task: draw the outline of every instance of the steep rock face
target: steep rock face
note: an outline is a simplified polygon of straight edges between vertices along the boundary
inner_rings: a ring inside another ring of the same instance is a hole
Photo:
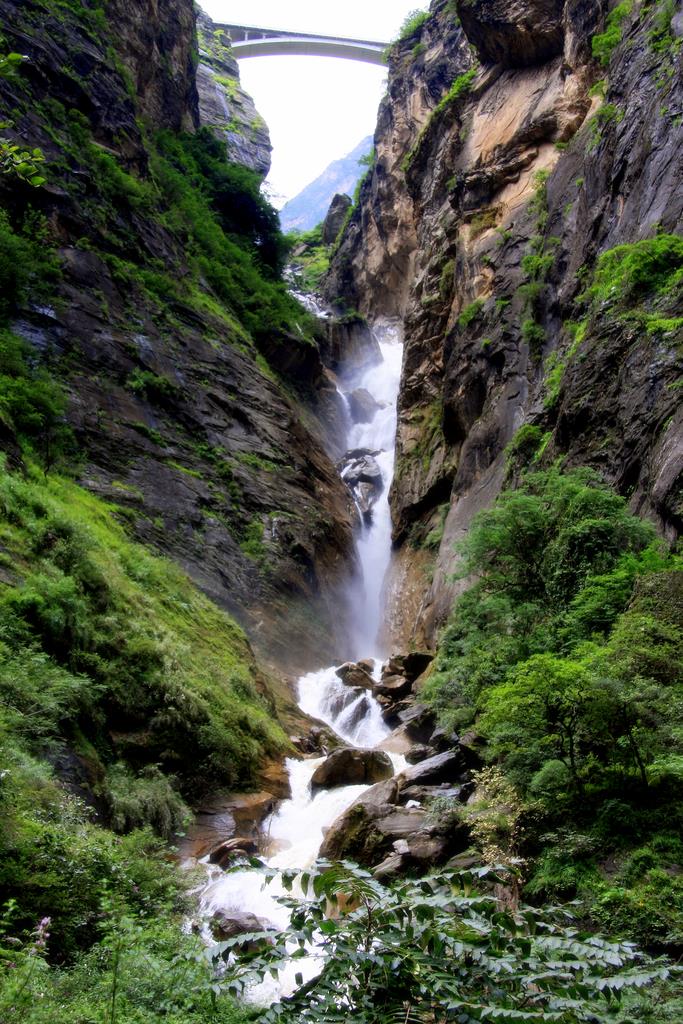
[[[420,40],[425,51],[408,39],[392,58],[389,89],[395,105],[381,111],[376,142],[378,165],[362,194],[362,204],[340,248],[327,285],[370,316],[396,311],[405,317],[406,342],[399,412],[397,463],[392,499],[397,555],[394,580],[411,592],[408,621],[390,595],[395,632],[402,643],[411,633],[432,643],[459,586],[449,582],[456,561],[452,544],[464,535],[476,511],[491,504],[509,473],[504,450],[522,424],[538,426],[543,446],[534,454],[540,467],[560,457],[566,465],[591,465],[631,499],[633,509],[654,519],[666,535],[673,538],[682,526],[683,420],[680,407],[681,339],[679,296],[632,295],[625,306],[616,292],[598,299],[589,291],[600,255],[617,246],[683,230],[680,160],[682,85],[680,50],[674,40],[677,29],[664,9],[635,11],[622,25],[622,38],[605,69],[591,57],[591,37],[603,28],[606,9],[595,3],[571,0],[562,7],[540,0],[506,5],[462,2],[459,7],[464,32],[456,26],[452,4],[434,3]],[[469,39],[482,63],[446,98],[451,79],[470,68]],[[436,553],[432,585],[425,583],[423,546]],[[422,131],[409,130],[408,110],[419,111]],[[447,68],[451,76],[431,77],[429,67]]]
[[[197,123],[196,91],[184,70],[192,65],[194,25],[191,0],[170,0],[141,26],[139,5],[121,4],[98,16],[85,6],[53,10],[40,0],[0,0],[0,18],[8,47],[29,56],[16,80],[0,80],[0,108],[12,112],[13,126],[6,134],[43,149],[48,162],[48,184],[37,191],[0,178],[1,197],[20,223],[24,215],[43,217],[51,238],[57,238],[61,277],[53,303],[20,309],[12,328],[51,361],[53,373],[64,379],[70,399],[68,416],[81,452],[80,481],[115,504],[135,535],[176,559],[214,600],[231,611],[245,626],[260,650],[297,670],[316,664],[333,649],[341,620],[336,588],[350,561],[353,515],[348,495],[321,444],[315,410],[335,400],[334,388],[326,383],[317,348],[298,335],[285,335],[275,325],[259,337],[259,350],[232,309],[221,304],[201,276],[193,291],[174,286],[191,280],[186,232],[156,176],[165,173],[150,139],[153,129],[177,130]],[[113,37],[121,39],[118,56],[107,45]]]
[[[375,165],[363,184],[359,204],[345,235],[327,281],[326,290],[331,300],[342,296],[348,306],[373,315],[395,316],[404,313],[409,291],[417,242],[412,200],[406,192],[402,163],[433,108],[456,76],[471,65],[472,59],[466,42],[447,10],[447,0],[440,0],[435,6],[435,17],[424,26],[419,35],[395,46],[391,53],[388,91],[380,106],[375,137]],[[418,43],[425,48],[417,58],[413,59],[413,48]]]
[[[190,0],[169,0],[162,4],[155,0],[144,0],[133,5],[127,0],[110,0],[107,6],[107,18],[112,27],[111,40],[124,66],[130,74],[140,113],[151,124],[173,130],[192,129],[198,123],[197,92],[194,70],[194,59],[196,43],[194,5]]]
[[[241,88],[238,64],[230,49],[230,41],[221,27],[214,24],[209,17],[200,11],[197,17],[199,52],[199,63],[197,69],[197,83],[201,123],[212,128],[220,139],[225,141],[229,159],[253,170],[265,178],[270,170],[272,149],[267,126],[257,111],[252,98]]]

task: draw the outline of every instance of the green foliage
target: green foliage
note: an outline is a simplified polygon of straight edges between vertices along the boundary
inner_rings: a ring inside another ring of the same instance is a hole
[[[402,41],[410,38],[419,31],[429,18],[429,12],[417,9],[410,12],[406,15],[399,31],[398,41]]]
[[[533,319],[533,317],[528,317],[523,321],[521,329],[522,337],[532,350],[538,352],[540,351],[546,339],[544,328]]]
[[[136,368],[129,377],[127,383],[128,388],[135,393],[142,395],[148,400],[161,406],[172,404],[178,394],[178,386],[172,381],[165,377],[157,375],[150,371],[146,371]]]
[[[614,123],[618,124],[623,120],[624,114],[616,105],[610,103],[602,105],[588,123],[590,134],[589,148],[593,149],[597,147],[601,140],[605,126]]]
[[[27,217],[21,228],[13,228],[5,211],[0,210],[0,326],[5,326],[10,315],[31,297],[45,297],[57,278],[58,268],[53,254],[48,245],[41,225],[33,218]]]
[[[65,421],[66,402],[62,389],[48,370],[31,358],[28,346],[8,330],[0,329],[0,423],[12,433],[25,453],[39,459],[46,471],[70,456],[73,451],[73,436]]]
[[[45,184],[47,179],[40,173],[45,160],[43,153],[38,147],[28,150],[18,144],[11,142],[6,139],[0,138],[0,174],[12,175],[21,179],[33,187],[39,187]]]
[[[593,57],[603,66],[609,65],[612,54],[621,41],[624,28],[624,23],[630,14],[633,6],[632,0],[623,0],[609,14],[606,21],[604,32],[594,36],[591,41]]]
[[[285,740],[259,693],[253,662],[244,636],[234,623],[198,592],[178,569],[129,542],[106,506],[65,480],[23,481],[4,472],[0,481],[0,536],[14,563],[23,566],[17,586],[0,586],[0,635],[17,650],[40,653],[40,659],[26,662],[36,670],[35,694],[59,667],[71,676],[85,677],[89,700],[84,708],[76,702],[62,721],[52,723],[52,741],[72,741],[75,728],[97,749],[95,764],[122,761],[133,767],[137,780],[130,797],[143,806],[160,799],[176,817],[180,806],[165,797],[158,776],[140,771],[157,763],[168,777],[177,776],[179,788],[189,799],[217,786],[248,785],[261,751],[282,749]],[[114,728],[127,736],[117,755],[107,741],[108,730]],[[15,670],[10,662],[5,671],[0,664],[0,690]],[[135,811],[124,811],[122,818],[137,821]]]
[[[348,863],[327,865],[297,878],[307,899],[283,899],[292,910],[292,929],[283,935],[263,934],[267,941],[253,956],[239,960],[229,973],[231,990],[240,992],[253,980],[280,970],[292,954],[292,945],[300,946],[293,956],[307,956],[311,946],[320,963],[318,976],[262,1015],[263,1022],[340,1022],[352,1019],[369,1024],[393,1021],[459,1021],[463,1024],[497,1020],[520,1024],[552,1020],[569,1024],[617,1018],[622,994],[674,977],[676,970],[662,961],[650,961],[631,946],[580,933],[567,914],[555,908],[540,911],[521,905],[516,911],[502,906],[493,895],[478,891],[478,884],[505,880],[483,870],[467,874],[446,873],[384,887],[370,874]],[[219,944],[216,954],[234,949],[236,942]],[[329,906],[341,908],[330,917]]]
[[[309,232],[292,234],[288,238],[289,247],[292,252],[290,263],[294,268],[298,283],[305,292],[314,293],[318,291],[322,279],[329,268],[330,262],[330,248],[322,242],[322,222]]]
[[[672,21],[676,12],[674,0],[663,0],[656,8],[653,25],[648,35],[649,44],[653,52],[667,63],[671,63],[680,49],[682,44],[680,37],[676,37],[672,30]]]
[[[233,311],[256,342],[290,334],[309,341],[313,328],[312,319],[289,294],[278,277],[288,245],[280,234],[277,215],[260,194],[258,176],[228,163],[222,146],[207,129],[193,136],[162,133],[157,139],[157,154],[153,162],[155,178],[167,208],[163,219],[167,227],[187,238],[186,254],[193,263],[197,276],[207,282],[220,301]]]
[[[683,236],[662,233],[652,238],[618,246],[600,255],[597,262],[592,284],[587,294],[597,302],[626,303],[667,294],[672,292],[683,284]]]
[[[44,155],[39,148],[27,149],[18,143],[0,137],[0,174],[12,175],[34,187],[40,187],[47,181],[40,173],[45,161]],[[9,78],[13,77],[26,58],[19,53],[0,53],[0,78]],[[8,124],[0,124],[0,129],[8,127]],[[0,46],[4,42],[0,36]]]
[[[181,881],[176,868],[171,868],[160,847],[143,832],[115,841],[101,829],[72,822],[73,834],[70,844],[65,830],[63,847],[53,846],[52,853],[66,861],[74,861],[73,901],[80,905],[81,921],[98,937],[95,945],[73,965],[62,965],[70,950],[62,944],[67,940],[58,918],[46,915],[22,932],[19,927],[17,902],[9,901],[0,920],[0,1020],[21,1020],[23,1024],[124,1024],[242,1024],[251,1017],[216,989],[215,978],[198,937],[182,934],[179,912],[186,907]],[[40,865],[49,872],[54,870],[49,863]]]
[[[564,475],[555,469],[527,474],[518,489],[503,492],[493,508],[477,517],[461,550],[464,576],[473,572],[479,581],[458,599],[440,645],[435,672],[428,685],[427,695],[447,719],[463,724],[471,719],[487,688],[502,683],[514,666],[537,653],[562,650],[567,643],[578,643],[605,634],[625,608],[636,579],[644,572],[654,571],[667,562],[652,546],[654,536],[651,528],[628,513],[623,499],[600,486],[591,472],[577,470]],[[525,428],[509,455],[516,464],[545,439],[536,427]]]
[[[470,326],[479,316],[484,304],[483,300],[477,299],[465,307],[460,314],[457,320],[457,325],[461,330]]]
[[[506,462],[509,472],[516,472],[529,466],[532,461],[536,461],[539,457],[547,440],[547,436],[539,425],[525,424],[516,431],[512,440],[506,448]]]
[[[478,515],[462,548],[463,574],[471,574],[477,582],[457,600],[424,695],[450,726],[464,727],[474,720],[489,742],[488,750],[548,832],[558,822],[591,834],[595,849],[651,836],[662,827],[662,807],[672,822],[683,810],[675,794],[683,776],[683,738],[678,723],[683,691],[683,623],[679,614],[683,573],[680,559],[662,552],[651,527],[630,514],[623,499],[601,486],[589,471],[526,473],[516,491],[504,491],[493,508]],[[583,875],[563,866],[552,885],[546,843],[541,836],[534,851],[541,858],[530,883],[532,894],[568,895],[582,891],[592,914],[598,915],[605,889],[594,860]],[[643,911],[628,932],[628,907],[643,897],[625,880],[623,931],[644,941],[674,942],[672,929],[683,925],[681,896]],[[541,449],[545,437],[537,426],[523,427],[507,455],[515,472]],[[614,799],[622,801],[618,816],[606,816]]]

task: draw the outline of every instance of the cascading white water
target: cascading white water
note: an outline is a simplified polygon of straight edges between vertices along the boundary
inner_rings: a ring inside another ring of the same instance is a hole
[[[379,634],[382,624],[382,591],[391,556],[391,537],[392,527],[389,503],[389,491],[394,473],[397,403],[400,381],[403,349],[400,327],[394,323],[380,323],[374,329],[382,356],[382,362],[366,370],[353,380],[354,386],[365,388],[381,406],[370,422],[354,424],[350,429],[347,444],[348,449],[368,449],[379,453],[374,457],[382,473],[383,489],[372,510],[372,522],[363,525],[357,540],[357,550],[361,573],[360,578],[352,583],[349,595],[352,623],[351,658],[382,658],[387,652],[383,649]]]
[[[372,658],[378,671],[382,652],[379,634],[382,623],[382,588],[391,557],[391,521],[388,497],[394,468],[397,399],[403,350],[398,326],[384,324],[375,329],[383,360],[349,381],[341,380],[342,387],[366,388],[379,406],[371,421],[350,426],[347,448],[371,450],[382,473],[382,490],[374,504],[370,521],[363,525],[356,542],[362,577],[353,582],[349,598],[354,610],[350,652],[354,658]],[[315,862],[326,829],[368,786],[342,786],[312,794],[311,777],[324,758],[286,761],[292,794],[264,824],[261,847],[270,870],[305,869]],[[298,682],[298,702],[304,712],[330,726],[347,745],[368,748],[380,745],[389,733],[380,706],[371,692],[344,685],[333,666],[305,675]],[[269,928],[285,929],[289,921],[288,912],[276,899],[285,892],[278,878],[266,885],[260,872],[249,870],[226,873],[208,866],[209,880],[201,895],[202,909],[208,917],[216,911],[252,913]],[[310,978],[318,968],[316,959],[300,960],[277,983],[270,981],[251,992],[252,1000],[264,1004],[294,989],[297,971]],[[402,755],[390,754],[396,773],[407,765]]]

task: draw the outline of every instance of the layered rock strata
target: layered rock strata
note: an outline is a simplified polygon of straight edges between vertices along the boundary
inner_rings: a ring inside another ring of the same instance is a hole
[[[262,333],[258,347],[232,310],[221,305],[202,278],[183,300],[172,283],[192,280],[188,264],[186,228],[159,181],[158,133],[193,132],[201,123],[195,73],[195,18],[192,0],[168,0],[162,10],[155,4],[74,5],[53,10],[40,0],[0,0],[0,16],[7,47],[28,56],[19,76],[0,80],[0,106],[13,114],[8,136],[45,152],[48,170],[46,187],[32,190],[0,177],[0,190],[12,188],[10,210],[44,224],[48,237],[56,239],[60,278],[52,302],[21,309],[11,328],[49,361],[51,372],[64,380],[69,399],[68,416],[79,446],[81,483],[116,505],[133,535],[174,558],[217,603],[233,612],[263,653],[296,672],[330,659],[341,616],[337,588],[350,566],[355,510],[322,443],[317,411],[335,408],[336,389],[326,380],[318,348],[293,332],[285,336],[277,327]]]
[[[619,246],[683,230],[683,196],[680,151],[683,130],[680,25],[666,6],[635,7],[620,25],[605,65],[592,58],[591,38],[604,29],[607,5],[579,1],[531,0],[512,4],[435,0],[430,17],[415,36],[393,47],[387,98],[381,109],[375,141],[377,159],[334,261],[326,288],[369,317],[396,313],[405,319],[405,354],[400,398],[396,472],[391,499],[398,556],[390,605],[395,638],[433,642],[456,594],[454,543],[463,536],[478,509],[489,506],[513,469],[504,451],[522,424],[537,426],[541,442],[530,456],[540,468],[561,459],[564,466],[589,465],[631,500],[632,509],[653,519],[666,536],[673,539],[683,526],[683,416],[680,400],[682,326],[679,294],[635,296],[624,309],[616,297],[596,301],[589,291],[600,255]],[[422,569],[431,562],[432,584]]]

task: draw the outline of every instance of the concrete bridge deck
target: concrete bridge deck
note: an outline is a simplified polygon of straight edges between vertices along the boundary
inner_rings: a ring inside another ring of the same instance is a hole
[[[380,66],[384,64],[383,54],[389,44],[373,40],[360,40],[338,36],[329,36],[250,26],[223,24],[217,24],[215,28],[224,30],[231,37],[233,53],[236,59],[261,56],[278,55],[325,56],[353,60]]]

